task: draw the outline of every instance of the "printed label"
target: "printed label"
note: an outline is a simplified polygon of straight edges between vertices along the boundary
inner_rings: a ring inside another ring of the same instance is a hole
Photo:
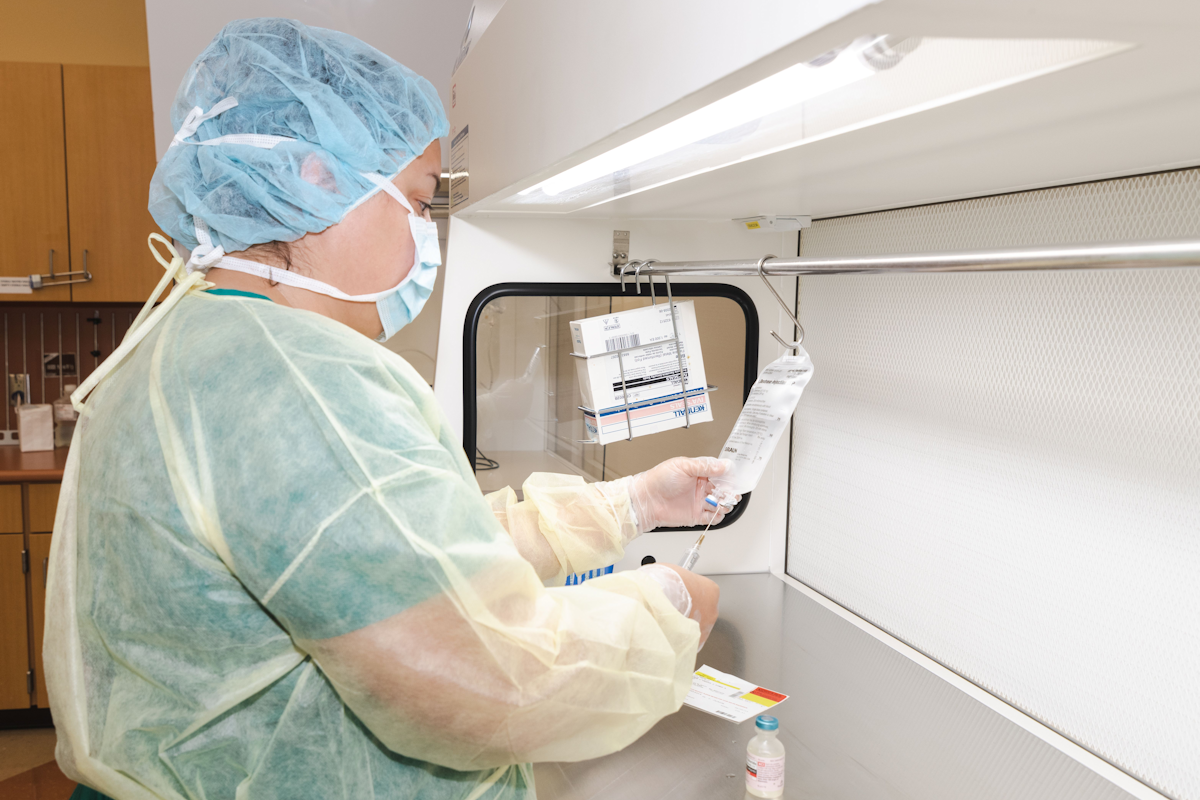
[[[28,277],[0,277],[0,294],[32,294],[32,289]]]
[[[784,767],[785,757],[764,758],[754,756],[747,753],[747,788],[759,792],[775,792],[782,791],[784,784]]]
[[[464,126],[462,130],[453,137],[451,144],[450,167],[450,204],[452,209],[468,201],[469,197],[469,126]]]

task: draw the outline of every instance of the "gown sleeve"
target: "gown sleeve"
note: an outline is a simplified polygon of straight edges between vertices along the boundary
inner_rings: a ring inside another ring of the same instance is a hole
[[[523,485],[524,500],[520,502],[509,486],[484,496],[497,520],[509,534],[521,555],[533,565],[538,576],[548,585],[562,585],[567,575],[582,573],[614,564],[623,556],[625,546],[640,533],[626,485],[628,480],[586,483],[580,476],[533,472]]]

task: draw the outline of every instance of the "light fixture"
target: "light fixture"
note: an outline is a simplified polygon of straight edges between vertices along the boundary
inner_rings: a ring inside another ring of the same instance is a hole
[[[521,214],[573,214],[696,176],[930,110],[1126,51],[1134,45],[1122,42],[1080,39],[989,39],[916,36],[865,36],[808,62],[792,66],[521,191],[483,201],[490,212]]]
[[[844,87],[870,76],[878,69],[894,66],[904,54],[890,48],[890,36],[866,36],[858,39],[848,47],[824,55],[810,62],[796,64],[639,137],[522,191],[519,195],[527,195],[538,189],[552,197],[606,175],[615,173],[690,144],[701,141]],[[878,53],[888,53],[895,61],[879,63]]]

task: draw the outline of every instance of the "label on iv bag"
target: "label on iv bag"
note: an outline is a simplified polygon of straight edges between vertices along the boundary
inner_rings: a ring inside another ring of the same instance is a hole
[[[764,369],[749,395],[737,422],[720,455],[731,460],[755,462],[768,458],[774,452],[775,442],[785,428],[779,424],[789,419],[794,411],[795,405],[788,402],[778,403],[774,390],[778,387],[799,385],[802,390],[812,369],[811,362],[807,357],[784,357],[770,364]]]
[[[750,492],[756,487],[777,444],[786,430],[804,389],[812,375],[813,365],[807,353],[801,347],[796,355],[786,355],[767,365],[750,391],[742,410],[718,458],[732,462],[725,475],[713,479],[716,499],[727,505],[734,495]]]

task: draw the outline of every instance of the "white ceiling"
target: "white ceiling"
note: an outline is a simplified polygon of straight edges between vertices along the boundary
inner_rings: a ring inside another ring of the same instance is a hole
[[[225,23],[235,19],[272,16],[294,18],[311,25],[339,30],[357,36],[429,79],[437,89],[446,108],[450,103],[451,72],[460,47],[472,0],[381,0],[220,0],[186,3],[175,0],[147,0],[146,7],[157,149],[160,157],[173,136],[169,113],[177,89],[188,67]],[[448,158],[448,147],[443,147],[443,159]]]
[[[1188,166],[1200,164],[1200,1],[1184,0],[882,0],[801,39],[796,51],[817,53],[866,33],[973,38],[1038,38],[1091,39],[1135,43],[1132,50],[955,103],[717,170],[569,215],[574,217],[728,219],[763,214],[803,214],[825,217]],[[634,137],[636,123],[604,139],[605,149]],[[575,157],[538,172],[539,180],[581,160]],[[721,47],[721,27],[713,25],[712,40],[697,47]],[[642,73],[638,80],[654,82],[656,75]]]

